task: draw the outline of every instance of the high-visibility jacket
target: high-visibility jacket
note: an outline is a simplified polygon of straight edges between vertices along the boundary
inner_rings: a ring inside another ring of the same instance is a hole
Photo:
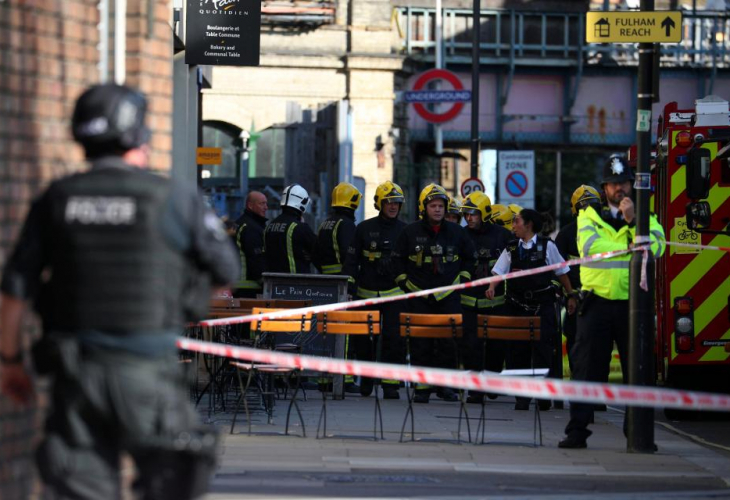
[[[320,224],[318,230],[316,250],[314,257],[314,263],[323,274],[342,274],[346,253],[352,241],[356,228],[353,209],[335,207],[332,214]]]
[[[635,238],[635,226],[624,225],[617,230],[606,221],[590,206],[579,212],[577,223],[578,227],[578,249],[582,258],[594,254],[627,249]],[[586,263],[581,266],[580,275],[583,290],[591,290],[600,297],[611,300],[627,300],[629,296],[629,262],[632,254],[628,253],[623,255],[600,261]],[[651,251],[656,259],[663,254],[666,244],[664,232],[653,213],[650,217],[650,229]]]

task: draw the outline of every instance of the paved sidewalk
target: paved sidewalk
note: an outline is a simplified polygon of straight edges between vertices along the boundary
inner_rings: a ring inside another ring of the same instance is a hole
[[[382,401],[385,440],[373,442],[374,397],[349,396],[344,401],[328,401],[328,434],[336,436],[325,439],[314,438],[320,406],[319,393],[308,392],[309,401],[301,402],[308,437],[282,436],[288,401],[276,401],[274,425],[267,425],[265,415],[259,411],[253,415],[253,436],[248,436],[245,415],[240,415],[234,435],[228,435],[232,415],[217,413],[213,418],[224,434],[219,466],[207,499],[336,497],[411,498],[416,497],[461,498],[493,496],[528,497],[558,495],[562,498],[582,494],[626,498],[639,493],[642,498],[697,497],[730,498],[730,459],[657,426],[654,434],[660,451],[655,454],[631,454],[626,452],[626,442],[621,429],[623,414],[615,409],[596,413],[596,422],[586,450],[562,450],[557,447],[569,415],[568,409],[542,412],[543,446],[533,447],[533,412],[514,411],[514,398],[502,396],[486,404],[487,425],[484,445],[456,444],[459,403],[446,403],[433,396],[429,405],[415,405],[416,442],[399,443],[398,439],[406,408],[406,401]],[[467,405],[474,440],[480,405]],[[291,432],[301,434],[302,428],[293,412]],[[469,438],[463,422],[461,436],[463,442]]]

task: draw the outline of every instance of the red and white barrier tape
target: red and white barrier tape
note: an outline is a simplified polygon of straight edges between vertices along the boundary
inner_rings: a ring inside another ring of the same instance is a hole
[[[600,403],[659,408],[676,408],[697,410],[730,411],[730,395],[724,395],[650,387],[630,386],[600,383],[568,381],[514,376],[504,376],[490,372],[476,372],[419,367],[382,363],[335,359],[232,346],[183,338],[179,338],[177,344],[180,349],[257,363],[270,364],[318,372],[355,375],[373,378],[400,380],[409,382],[508,395],[589,403]]]
[[[631,249],[594,254],[588,257],[573,259],[560,263],[548,265],[533,269],[513,272],[503,275],[498,275],[458,284],[407,293],[401,295],[358,300],[293,309],[284,310],[268,313],[227,318],[204,320],[198,323],[202,326],[217,326],[277,319],[304,315],[309,313],[313,314],[357,308],[419,297],[456,290],[478,287],[510,279],[534,275],[567,267],[571,265],[578,265],[596,261],[608,259],[636,251],[642,251],[642,247],[636,247]]]
[[[707,245],[687,243],[670,241],[666,241],[666,246],[684,247],[696,249],[707,250],[714,250],[726,252],[730,252],[730,247],[724,247],[711,245]]]

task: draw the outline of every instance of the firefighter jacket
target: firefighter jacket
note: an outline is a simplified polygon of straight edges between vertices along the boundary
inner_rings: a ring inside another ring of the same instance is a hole
[[[465,229],[476,249],[476,265],[472,276],[473,280],[492,276],[491,270],[502,252],[513,238],[512,233],[503,227],[488,223],[483,223],[477,230]],[[474,308],[484,308],[493,307],[504,304],[504,284],[500,283],[496,290],[495,298],[491,300],[485,297],[485,292],[489,285],[463,290],[461,294],[461,302],[463,306]]]
[[[269,223],[264,232],[264,250],[267,272],[272,272],[296,274],[311,273],[311,262],[316,244],[316,237],[309,225],[301,221],[300,212],[285,206],[279,216]]]
[[[324,274],[342,274],[346,253],[351,243],[356,229],[353,209],[335,207],[332,214],[324,221],[320,225],[318,230],[315,257],[315,266]]]
[[[187,321],[200,319],[206,315],[211,285],[218,286],[233,282],[239,271],[235,249],[219,220],[194,189],[127,164],[119,157],[110,156],[95,160],[90,170],[55,181],[32,206],[16,249],[7,263],[0,287],[3,293],[25,299],[35,299],[46,331],[76,332],[81,331],[112,332],[117,336],[141,332],[153,334],[178,328]],[[187,303],[190,297],[200,304]],[[49,271],[47,279],[43,278],[44,271]]]
[[[406,224],[398,219],[389,219],[379,215],[361,223],[357,226],[353,240],[348,250],[343,273],[350,276],[350,283],[355,286],[355,296],[362,298],[367,298],[398,295],[403,293],[395,281],[395,276],[391,256],[398,238]]]
[[[635,236],[635,227],[626,223],[618,230],[614,228],[612,224],[605,220],[590,206],[579,213],[577,222],[578,232],[578,249],[582,258],[594,254],[627,249],[634,240]],[[580,275],[583,290],[591,290],[600,297],[611,300],[627,300],[629,296],[629,262],[631,258],[631,253],[600,261],[586,263],[581,266]],[[666,244],[664,232],[653,213],[650,217],[650,236],[651,244],[650,249],[656,259],[663,254]]]
[[[264,269],[265,262],[264,251],[264,230],[266,225],[267,219],[247,209],[236,222],[238,226],[235,239],[237,247],[239,251],[241,266],[241,271],[239,279],[236,285],[237,289],[257,290],[261,290],[261,276]]]
[[[580,257],[578,249],[577,238],[577,221],[573,220],[561,229],[555,239],[555,243],[562,257],[566,260],[576,259]],[[580,273],[580,265],[571,265],[568,275],[571,285],[574,290],[578,290],[581,288]]]
[[[434,228],[424,219],[410,224],[405,227],[398,238],[395,250],[392,255],[396,281],[404,290],[415,291],[451,285],[470,280],[474,269],[476,256],[473,244],[463,228],[452,222],[444,221]],[[441,300],[449,296],[453,291],[434,294],[435,300]]]

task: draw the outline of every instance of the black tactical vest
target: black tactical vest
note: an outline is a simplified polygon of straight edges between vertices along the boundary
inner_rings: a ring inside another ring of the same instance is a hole
[[[514,241],[507,248],[511,255],[511,265],[510,272],[533,269],[547,265],[547,245],[550,240],[544,237],[538,236],[535,244],[529,249],[525,249],[520,246],[519,241]],[[536,275],[507,280],[507,295],[515,297],[519,300],[530,299],[533,293],[537,293],[534,298],[540,300],[551,295],[544,289],[549,288],[554,272],[545,272]]]
[[[65,331],[90,329],[116,333],[163,330],[183,323],[182,304],[187,283],[194,278],[192,270],[179,250],[175,250],[163,234],[161,220],[176,220],[169,217],[171,184],[169,180],[115,161],[54,183],[49,190],[50,212],[50,257],[52,274],[41,295],[40,307],[46,328]]]

